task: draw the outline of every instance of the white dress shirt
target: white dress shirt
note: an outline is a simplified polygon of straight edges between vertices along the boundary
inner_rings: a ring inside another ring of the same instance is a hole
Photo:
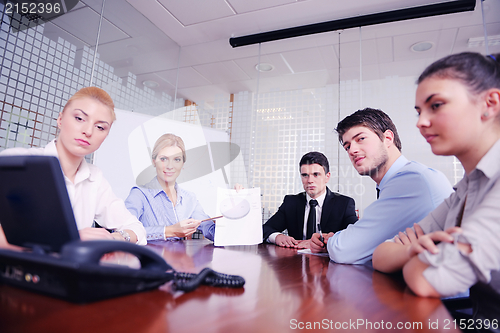
[[[317,228],[317,224],[320,223],[321,219],[322,208],[326,197],[326,188],[325,191],[317,198],[315,199],[318,201],[318,205],[316,207],[316,215],[315,232],[318,232]],[[304,218],[303,239],[306,239],[307,229],[307,222],[310,209],[309,201],[312,199],[306,192],[306,197],[307,201],[305,211]],[[277,236],[281,234],[282,233],[277,232],[272,234],[268,237],[268,242],[271,243],[276,244],[275,240]]]
[[[319,197],[315,199],[318,203],[319,204],[315,207],[316,211],[316,219],[314,227],[315,232],[319,232],[319,230],[317,230],[317,225],[320,223],[321,219],[322,208],[326,197],[326,189]],[[312,199],[306,192],[306,196],[307,202],[304,217],[303,239],[306,239],[307,229],[307,225],[310,208],[310,204],[309,203]]]

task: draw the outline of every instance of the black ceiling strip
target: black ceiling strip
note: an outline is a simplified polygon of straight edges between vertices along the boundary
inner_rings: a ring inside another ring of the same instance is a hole
[[[441,15],[474,10],[476,4],[476,0],[457,0],[440,3],[391,11],[360,16],[319,23],[284,29],[261,33],[238,37],[229,38],[229,42],[232,47],[238,47],[283,39],[307,35],[345,29],[399,21],[432,16]]]

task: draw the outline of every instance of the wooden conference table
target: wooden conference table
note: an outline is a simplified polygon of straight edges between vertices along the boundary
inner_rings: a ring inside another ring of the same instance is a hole
[[[304,254],[297,254],[296,250],[277,247],[267,244],[218,248],[206,240],[188,240],[147,245],[178,271],[198,273],[203,267],[210,267],[219,272],[240,275],[247,279],[244,288],[231,289],[202,286],[190,293],[174,292],[169,283],[155,290],[82,305],[68,302],[29,292],[5,285],[0,285],[0,332],[92,332],[259,332],[318,331],[339,330],[348,332],[397,331],[414,332],[459,332],[440,300],[415,297],[405,286],[400,276],[385,275],[374,271],[371,267],[360,265],[342,265],[333,263],[326,257]],[[127,258],[123,254],[121,260],[132,262],[134,258]]]

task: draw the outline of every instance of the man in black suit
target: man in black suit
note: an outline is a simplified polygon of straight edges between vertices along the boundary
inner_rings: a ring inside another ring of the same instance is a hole
[[[329,164],[326,156],[318,152],[309,152],[301,158],[299,165],[302,183],[305,191],[295,195],[287,195],[279,209],[263,226],[263,237],[265,241],[284,247],[309,248],[309,240],[314,232],[320,232],[316,226],[320,223],[321,231],[325,233],[336,232],[357,221],[355,210],[355,203],[352,198],[330,191],[326,185],[330,179]],[[281,233],[286,229],[288,230],[288,236]]]

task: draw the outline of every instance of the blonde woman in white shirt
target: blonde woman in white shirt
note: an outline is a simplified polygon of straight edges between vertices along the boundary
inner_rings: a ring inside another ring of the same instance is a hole
[[[69,99],[57,120],[59,131],[58,137],[43,148],[14,148],[1,151],[0,155],[50,155],[58,157],[64,176],[68,192],[72,205],[81,240],[112,239],[146,245],[146,233],[143,226],[126,208],[123,201],[115,196],[109,184],[103,176],[102,172],[95,166],[85,161],[85,156],[96,151],[107,136],[115,119],[114,104],[110,96],[102,89],[95,87],[89,87],[81,89]],[[5,243],[5,237],[0,227],[0,243]],[[92,228],[94,221],[106,228]],[[105,229],[110,229],[117,232],[110,233]]]

